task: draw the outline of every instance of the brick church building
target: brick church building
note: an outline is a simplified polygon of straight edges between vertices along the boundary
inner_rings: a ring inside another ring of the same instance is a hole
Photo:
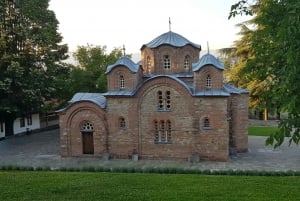
[[[246,152],[248,148],[247,128],[248,124],[248,91],[238,88],[223,82],[223,65],[212,55],[208,53],[199,58],[201,46],[190,41],[176,33],[170,31],[157,37],[141,47],[141,61],[137,64],[125,56],[106,68],[108,89],[107,93],[77,93],[70,101],[68,106],[60,112],[60,139],[62,156],[90,156],[116,158],[130,158],[134,155],[141,159],[170,159],[199,160],[204,159],[222,161],[227,161],[231,152]]]

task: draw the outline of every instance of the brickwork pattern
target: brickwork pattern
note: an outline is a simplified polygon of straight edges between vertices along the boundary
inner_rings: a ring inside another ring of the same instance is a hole
[[[106,96],[106,109],[101,109],[98,105],[84,100],[73,104],[60,114],[60,128],[61,156],[86,156],[83,152],[83,144],[81,126],[84,122],[89,122],[94,125],[93,137],[94,145],[94,156],[99,157],[109,153],[110,158],[128,158],[137,153],[140,159],[174,159],[187,160],[204,159],[222,161],[228,160],[230,148],[240,153],[248,150],[247,126],[248,122],[248,94],[232,94],[228,97],[218,96],[209,96],[197,97],[191,95],[192,91],[181,83],[167,76],[160,76],[153,79],[142,75],[151,73],[165,75],[184,72],[184,59],[186,55],[190,55],[190,64],[197,61],[199,57],[199,50],[189,45],[181,48],[172,47],[168,45],[163,45],[154,49],[142,48],[142,69],[137,73],[133,73],[126,67],[120,65],[112,70],[108,75],[108,90],[134,90],[143,78],[143,86],[139,87],[134,96]],[[212,84],[211,89],[222,90],[223,86],[223,71],[208,64],[195,73],[193,77],[186,77],[182,80],[193,82],[195,90],[206,90],[206,77],[210,74]],[[166,54],[170,55],[171,63],[171,68],[167,70],[163,68],[163,57]],[[169,135],[167,141],[157,141],[157,134],[162,135],[164,132]],[[167,122],[170,130],[163,129],[157,125],[160,121]],[[120,75],[124,76],[125,84],[124,88],[120,89]],[[151,58],[150,68],[146,68],[147,57]],[[192,72],[191,67],[187,71]]]
[[[131,72],[127,67],[121,66],[119,67],[114,69],[107,75],[108,85],[108,89],[111,90],[120,90],[120,76],[123,76],[124,80],[124,88],[121,89],[124,90],[134,90],[141,78],[141,72],[135,73]]]
[[[153,49],[147,48],[147,47],[142,49],[142,58],[143,62],[142,62],[146,73],[150,72],[153,74],[168,74],[177,73],[188,72],[192,72],[191,66],[193,62],[194,63],[197,62],[199,58],[199,49],[195,48],[190,45],[185,46],[181,48],[175,48],[171,46],[167,45],[163,45]],[[171,68],[169,69],[164,69],[164,61],[163,56],[165,55],[169,55],[171,63]],[[189,68],[185,69],[184,64],[185,56],[189,55]],[[146,70],[147,64],[147,57],[149,57],[151,61],[151,70]]]
[[[211,78],[211,88],[209,89],[215,89],[219,90],[223,88],[223,74],[222,70],[218,69],[211,65],[207,65],[202,68],[197,72],[194,73],[194,85],[196,90],[203,90],[207,89],[206,85],[206,81],[208,74]]]

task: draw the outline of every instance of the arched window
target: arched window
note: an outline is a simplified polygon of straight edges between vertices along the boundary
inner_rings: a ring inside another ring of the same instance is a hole
[[[164,69],[170,69],[171,67],[171,62],[169,56],[170,55],[164,55],[163,60],[164,58]]]
[[[164,103],[162,93],[162,91],[158,91],[158,110],[163,110],[164,108]]]
[[[81,127],[81,131],[88,132],[93,132],[94,131],[94,127],[92,123],[88,122],[85,122]]]
[[[166,134],[167,142],[171,142],[171,121],[169,120],[167,120],[166,125]]]
[[[160,143],[162,144],[167,143],[171,143],[171,122],[170,120],[164,121],[165,120],[160,120],[159,122],[156,120],[154,120],[154,142],[156,143]]]
[[[156,120],[154,120],[154,137],[155,137],[154,141],[157,142],[159,141],[159,132],[158,121]]]
[[[212,87],[212,81],[210,75],[207,75],[206,80],[206,88],[210,88],[209,89]]]
[[[189,69],[190,63],[190,56],[188,55],[186,55],[184,61],[184,69]]]
[[[170,91],[166,91],[166,108],[164,109],[169,110],[171,109],[171,102]]]
[[[122,129],[126,128],[126,124],[125,119],[124,117],[120,117],[119,120],[119,128]]]
[[[166,91],[163,95],[163,92],[162,91],[158,91],[158,110],[161,111],[170,111],[171,109],[171,93],[170,91]]]
[[[151,71],[151,59],[148,55],[147,57],[147,61],[146,65],[147,69],[147,73],[150,73]]]
[[[210,122],[208,117],[205,117],[203,121],[203,124],[205,128],[209,128],[210,126]]]
[[[123,75],[120,75],[119,80],[119,85],[120,89],[124,89],[125,87],[125,80]]]

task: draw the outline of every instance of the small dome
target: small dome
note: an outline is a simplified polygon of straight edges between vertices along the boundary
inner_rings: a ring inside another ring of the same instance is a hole
[[[142,49],[145,47],[154,48],[158,47],[162,45],[170,45],[176,47],[182,47],[186,45],[190,45],[201,50],[201,46],[197,44],[191,42],[182,36],[178,34],[171,31],[168,32],[163,34],[157,37],[150,42],[146,44],[143,45],[141,49]]]
[[[117,61],[113,64],[108,66],[105,73],[107,74],[111,71],[112,71],[113,68],[120,65],[126,66],[128,69],[134,73],[138,72],[139,66],[139,65],[134,63],[130,58],[124,56],[122,57]]]
[[[203,55],[197,63],[193,63],[192,66],[193,71],[197,71],[203,67],[207,65],[212,65],[221,70],[224,70],[224,67],[222,63],[214,56],[208,53],[208,54]]]

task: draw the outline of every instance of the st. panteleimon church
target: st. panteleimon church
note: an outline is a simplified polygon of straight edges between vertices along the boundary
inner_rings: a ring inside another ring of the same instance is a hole
[[[124,56],[115,63],[108,66],[106,70],[108,91],[104,93],[78,93],[69,101],[69,105],[60,112],[60,140],[61,146],[60,150],[62,156],[90,156],[112,158],[131,158],[135,155],[140,159],[205,160],[227,161],[231,153],[246,152],[248,148],[248,138],[247,134],[248,120],[248,91],[238,88],[223,82],[223,74],[224,66],[216,57],[208,53],[199,58],[201,49],[200,45],[192,42],[179,34],[169,31],[155,38],[141,47],[141,62],[135,63],[129,58]]]

